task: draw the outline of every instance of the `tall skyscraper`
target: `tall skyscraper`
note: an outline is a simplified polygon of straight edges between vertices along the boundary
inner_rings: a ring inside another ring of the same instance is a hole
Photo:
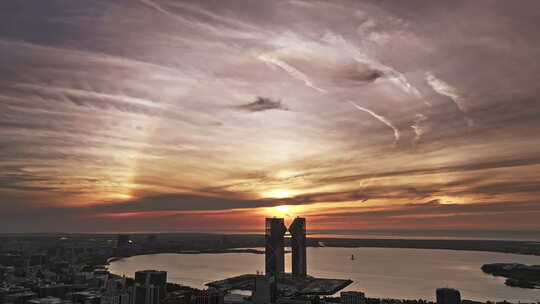
[[[147,270],[142,271],[137,271],[135,274],[134,299],[133,304],[159,304],[166,295],[166,288],[167,274],[165,271]]]
[[[458,290],[451,288],[438,288],[436,291],[437,304],[460,304],[461,302],[461,298],[460,293]]]
[[[285,271],[284,254],[284,235],[287,230],[283,218],[266,218],[265,250],[265,267],[266,275],[270,277],[275,277]]]
[[[305,218],[296,217],[288,229],[291,234],[292,260],[292,273],[294,276],[305,277],[307,274],[306,247],[306,222]]]

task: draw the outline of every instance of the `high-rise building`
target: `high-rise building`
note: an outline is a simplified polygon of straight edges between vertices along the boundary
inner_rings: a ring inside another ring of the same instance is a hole
[[[436,291],[437,304],[460,304],[461,302],[461,298],[460,293],[458,290],[451,288],[438,288]]]
[[[366,301],[364,293],[360,292],[352,291],[345,291],[340,294],[342,304],[364,304],[367,302]]]
[[[275,288],[275,282],[269,277],[263,276],[259,276],[255,278],[255,287],[253,291],[253,304],[266,304],[275,303],[276,297],[275,292],[274,294]]]
[[[307,275],[306,247],[306,222],[305,218],[296,217],[288,229],[291,234],[292,260],[292,272],[293,276],[304,277]]]
[[[287,230],[283,218],[266,218],[265,248],[265,267],[266,275],[270,277],[275,277],[285,272],[284,253],[284,235]]]
[[[167,274],[165,271],[147,270],[142,271],[137,271],[135,274],[135,284],[133,292],[133,304],[159,304],[161,300],[165,298],[166,294],[166,288]]]

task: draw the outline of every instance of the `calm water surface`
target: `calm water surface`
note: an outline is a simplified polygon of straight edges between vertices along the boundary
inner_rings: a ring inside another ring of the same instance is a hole
[[[491,300],[499,301],[504,300],[515,302],[540,302],[540,290],[514,288],[504,285],[504,279],[484,274],[480,268],[482,264],[499,262],[506,263],[514,262],[528,264],[540,264],[540,257],[523,255],[484,252],[420,249],[367,248],[308,248],[308,273],[313,276],[331,278],[350,279],[355,282],[344,290],[357,290],[364,291],[368,297],[414,299],[421,298],[433,300],[436,287],[453,287],[460,290],[463,298],[482,301]],[[146,269],[155,269],[168,271],[168,281],[203,289],[204,283],[246,273],[253,273],[264,268],[264,255],[244,253],[228,253],[226,254],[160,254],[137,256],[112,262],[109,268],[112,273],[134,277],[134,271]],[[286,255],[286,269],[290,272],[290,256]],[[350,260],[351,254],[355,254],[355,260]]]

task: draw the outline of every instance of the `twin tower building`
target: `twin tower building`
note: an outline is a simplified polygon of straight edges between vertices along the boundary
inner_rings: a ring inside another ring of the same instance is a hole
[[[267,276],[272,277],[276,277],[285,272],[285,247],[284,236],[288,229],[291,235],[292,261],[292,276],[305,277],[307,274],[306,251],[306,218],[296,217],[287,230],[283,218],[266,218],[265,249],[265,271]]]

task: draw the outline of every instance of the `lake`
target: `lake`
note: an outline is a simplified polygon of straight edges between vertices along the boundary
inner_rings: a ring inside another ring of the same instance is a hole
[[[350,279],[355,282],[344,290],[356,290],[365,292],[367,297],[435,300],[435,289],[439,287],[452,287],[460,290],[462,298],[481,301],[498,301],[507,300],[513,302],[540,302],[540,290],[515,288],[504,285],[504,278],[494,277],[483,273],[480,268],[485,263],[507,263],[540,264],[540,257],[524,255],[484,252],[424,249],[368,248],[340,248],[322,247],[320,248],[308,248],[308,273],[316,277]],[[152,269],[168,271],[168,281],[197,288],[204,288],[204,283],[238,275],[264,270],[264,255],[245,253],[227,253],[223,254],[159,254],[136,256],[114,261],[109,266],[109,270],[115,274],[133,277],[136,270]],[[290,272],[290,255],[286,254],[286,270]],[[351,260],[351,254],[355,255],[355,260]]]

